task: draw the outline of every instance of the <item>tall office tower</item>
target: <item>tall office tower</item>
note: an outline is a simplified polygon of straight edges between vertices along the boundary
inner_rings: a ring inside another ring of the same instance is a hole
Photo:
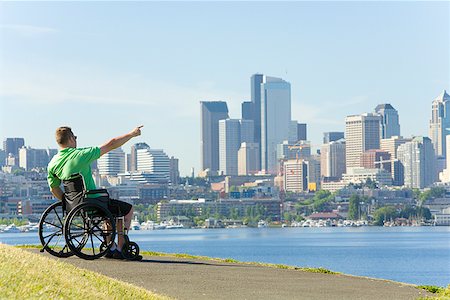
[[[311,155],[306,161],[307,166],[308,190],[313,191],[319,190],[320,189],[321,179],[321,159],[319,155],[315,154],[316,155]]]
[[[253,102],[249,101],[247,102],[243,102],[241,106],[242,115],[242,119],[249,120],[254,120],[254,116],[253,112],[254,110],[254,106]]]
[[[387,152],[382,150],[376,149],[371,149],[362,153],[360,159],[360,166],[364,168],[371,169],[376,169],[374,168],[383,169],[388,172],[391,172],[391,157],[390,153]]]
[[[307,140],[307,124],[305,123],[298,123],[297,126],[297,141],[300,140]]]
[[[372,149],[379,149],[380,145],[380,124],[381,118],[378,114],[368,113],[360,115],[354,115],[346,117],[346,129],[345,133],[346,139],[346,168],[353,167],[360,167],[360,157],[363,152]]]
[[[380,138],[385,139],[389,138],[393,136],[400,136],[400,131],[399,116],[397,110],[393,108],[391,104],[380,104],[375,108],[375,112],[381,116],[380,131]]]
[[[134,172],[137,171],[137,150],[142,149],[146,149],[151,147],[147,144],[143,142],[140,143],[135,143],[135,144],[131,146],[130,156],[129,169],[126,169],[130,172]]]
[[[411,139],[407,139],[400,136],[392,136],[392,137],[385,139],[381,139],[380,144],[380,149],[387,152],[391,155],[391,159],[396,159],[397,157],[397,152],[398,146],[407,142],[411,141]]]
[[[324,132],[323,143],[323,144],[327,144],[331,142],[336,141],[343,139],[344,139],[344,132]]]
[[[0,150],[0,167],[5,166],[6,164],[6,159],[7,155],[5,151],[4,150]]]
[[[121,148],[117,148],[107,153],[100,157],[97,161],[97,166],[100,175],[115,176],[120,173],[125,173],[125,153]]]
[[[260,152],[258,143],[254,143],[242,142],[238,154],[238,175],[253,175],[259,172],[260,168],[259,161],[258,157]]]
[[[261,91],[261,84],[263,84],[265,75],[261,74],[255,74],[251,76],[251,101],[253,104],[253,111],[252,111],[254,123],[255,132],[254,133],[255,135],[254,142],[261,144],[261,102],[262,96]]]
[[[180,175],[179,170],[179,159],[175,158],[172,156],[170,159],[169,163],[170,165],[170,183],[173,185],[178,185],[179,183],[179,179]]]
[[[308,159],[311,155],[311,144],[309,141],[305,141],[301,140],[297,142],[290,142],[286,140],[282,143],[277,145],[277,161],[295,159]]]
[[[339,139],[341,140],[331,142],[326,144],[323,144],[321,148],[321,175],[324,177],[331,178],[337,180],[341,179],[343,174],[346,172],[346,143],[344,139]]]
[[[166,153],[160,149],[156,149],[147,148],[143,149],[137,149],[137,171],[146,174],[146,179],[151,180],[155,182],[162,183],[167,183],[170,179],[170,160]]]
[[[288,137],[288,141],[295,144],[298,140],[298,122],[294,120],[291,120],[290,124]]]
[[[6,153],[6,155],[10,154],[10,153],[17,157],[19,156],[19,149],[23,147],[24,147],[25,143],[24,142],[24,138],[6,138],[3,143],[3,149]]]
[[[261,86],[261,167],[264,172],[268,174],[277,174],[277,144],[289,139],[289,135],[291,122],[291,88],[290,83],[279,78],[264,76]]]
[[[295,193],[306,191],[308,187],[308,166],[305,160],[299,160],[293,159],[295,160],[288,160],[283,163],[284,175],[283,173],[284,185],[284,190],[288,192],[297,192]]]
[[[450,159],[447,159],[446,162],[446,167],[439,175],[439,180],[442,182],[446,183],[450,183]],[[450,158],[450,147],[447,147],[446,150],[447,152],[445,156]],[[449,144],[450,142],[450,135],[447,135],[446,138],[446,144]]]
[[[253,120],[249,120],[241,119],[240,121],[239,119],[240,133],[240,143],[246,142],[249,143],[253,143],[254,141],[254,122]]]
[[[49,151],[46,149],[36,149],[23,147],[19,149],[19,166],[27,171],[29,171],[35,168],[46,168],[50,160],[49,157]],[[54,150],[51,152],[54,153]]]
[[[432,102],[432,117],[430,121],[429,131],[429,135],[434,147],[435,153],[438,157],[440,156],[445,157],[446,153],[446,141],[445,137],[448,135],[450,126],[450,97],[445,90]]]
[[[238,175],[238,151],[241,145],[240,140],[241,135],[240,124],[240,120],[236,119],[228,119],[224,120],[219,120],[219,172],[224,175]]]
[[[201,167],[203,171],[209,169],[212,174],[216,174],[219,169],[219,120],[226,119],[228,118],[228,108],[226,102],[220,101],[215,101],[209,102],[204,101],[200,102],[201,110]]]
[[[427,137],[414,137],[411,142],[407,142],[399,146],[397,152],[398,159],[401,163],[403,167],[404,177],[404,185],[411,188],[418,188],[422,189],[431,185],[435,182],[437,178],[435,169],[436,157],[431,140]]]

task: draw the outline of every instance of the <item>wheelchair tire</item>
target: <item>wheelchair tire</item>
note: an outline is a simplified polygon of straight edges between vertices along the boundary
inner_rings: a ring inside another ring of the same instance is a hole
[[[115,229],[115,221],[111,213],[106,208],[91,202],[85,202],[74,207],[67,217],[67,220],[64,225],[64,233],[66,242],[70,250],[74,252],[74,254],[81,258],[91,260],[102,257],[110,249],[114,242],[116,232]]]
[[[133,242],[128,242],[126,243],[125,243],[122,249],[122,254],[125,259],[130,260],[135,260],[139,255],[139,247],[137,243]]]
[[[48,207],[44,212],[41,217],[39,222],[38,233],[40,241],[43,247],[41,252],[45,251],[54,256],[62,258],[70,257],[75,254],[68,248],[63,232],[64,222],[66,218],[66,214],[63,208],[62,202],[56,202]]]

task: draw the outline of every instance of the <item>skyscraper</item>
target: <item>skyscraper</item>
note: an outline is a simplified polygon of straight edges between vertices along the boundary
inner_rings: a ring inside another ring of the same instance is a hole
[[[131,146],[130,161],[130,166],[129,171],[132,172],[137,171],[137,150],[142,149],[146,149],[151,147],[147,144],[143,142],[139,143],[135,143],[135,144]]]
[[[207,102],[203,101],[200,102],[201,110],[201,166],[202,170],[209,169],[212,174],[216,174],[219,169],[219,120],[226,119],[228,118],[228,108],[226,102],[220,101]]]
[[[180,175],[179,170],[179,159],[176,158],[172,156],[170,159],[170,181],[172,185],[178,185],[179,183],[179,179]]]
[[[258,157],[260,152],[259,149],[259,144],[254,143],[242,142],[238,154],[238,175],[246,175],[255,174],[259,172],[260,168],[259,161]]]
[[[12,154],[16,157],[20,156],[19,155],[19,149],[23,147],[24,147],[25,143],[24,142],[24,138],[19,138],[15,137],[17,138],[6,138],[3,143],[3,148],[6,153],[6,156],[11,153]]]
[[[238,151],[241,145],[240,140],[241,133],[239,120],[235,119],[227,119],[225,120],[219,120],[219,172],[225,175],[238,175]]]
[[[261,85],[264,80],[264,74],[255,74],[251,76],[251,101],[253,104],[253,110],[254,130],[254,142],[261,144],[261,97],[262,99],[261,90]]]
[[[55,149],[36,149],[23,147],[19,149],[19,166],[24,169],[28,171],[34,168],[46,168],[51,158],[56,154],[57,150]]]
[[[418,188],[422,189],[431,185],[436,181],[437,177],[435,167],[436,159],[435,154],[431,140],[427,137],[414,137],[411,142],[404,143],[398,147],[397,153],[398,159],[402,165],[404,174],[404,185],[411,188]]]
[[[334,141],[322,145],[321,150],[321,175],[324,177],[332,178],[337,180],[342,178],[342,174],[346,173],[346,162],[345,158],[346,148],[346,144],[344,139],[340,139],[342,140]]]
[[[353,167],[360,167],[360,155],[367,150],[380,148],[380,124],[381,118],[378,114],[366,113],[361,115],[354,115],[346,117],[346,129],[345,133],[346,143],[346,168]]]
[[[375,112],[381,116],[380,129],[380,138],[385,139],[389,138],[393,136],[400,136],[400,129],[399,118],[397,110],[393,108],[391,104],[380,104],[375,108]]]
[[[291,88],[290,83],[279,78],[264,76],[261,86],[261,167],[264,172],[272,174],[277,174],[277,144],[289,139],[289,135],[291,123]]]
[[[154,182],[163,183],[167,183],[170,179],[170,160],[166,153],[163,150],[159,149],[143,148],[145,149],[137,149],[137,171],[143,173],[147,179]]]
[[[432,117],[430,121],[429,131],[429,135],[434,147],[435,153],[438,156],[446,157],[446,137],[449,133],[450,127],[450,97],[445,90],[432,102]]]
[[[307,124],[305,123],[298,123],[297,126],[297,141],[302,140],[307,140]]]
[[[344,132],[324,132],[323,143],[326,144],[327,144],[333,141],[337,141],[341,139],[344,139]]]

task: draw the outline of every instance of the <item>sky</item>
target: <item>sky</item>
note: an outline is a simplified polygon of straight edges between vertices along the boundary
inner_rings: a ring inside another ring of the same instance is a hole
[[[432,101],[445,89],[450,91],[450,2],[365,2],[257,2],[37,2],[2,2],[0,6],[0,138],[24,136],[26,145],[36,148],[57,148],[54,138],[54,130],[61,125],[71,126],[77,136],[80,147],[101,145],[109,139],[123,134],[142,124],[142,135],[123,147],[126,152],[134,142],[146,142],[154,149],[164,149],[166,153],[179,159],[181,176],[189,174],[192,166],[197,174],[200,167],[200,101],[227,101],[231,118],[241,118],[241,102],[250,100],[250,77],[254,72],[281,78],[291,83],[292,119],[308,124],[308,139],[318,148],[326,131],[344,131],[346,116],[373,111],[377,104],[390,103],[399,111],[402,136],[427,135]]]

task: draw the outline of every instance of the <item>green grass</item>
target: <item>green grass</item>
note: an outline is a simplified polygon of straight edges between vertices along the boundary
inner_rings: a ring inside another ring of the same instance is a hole
[[[428,300],[450,300],[450,285],[446,288],[439,287],[435,286],[424,285],[422,286],[417,286],[417,288],[427,290],[427,291],[432,293],[436,295],[434,296],[422,298],[419,299]]]
[[[78,268],[72,265],[51,259],[22,250],[15,247],[0,244],[0,299],[7,299],[121,299],[171,299],[165,296],[157,295],[146,290],[105,276],[94,272]]]

